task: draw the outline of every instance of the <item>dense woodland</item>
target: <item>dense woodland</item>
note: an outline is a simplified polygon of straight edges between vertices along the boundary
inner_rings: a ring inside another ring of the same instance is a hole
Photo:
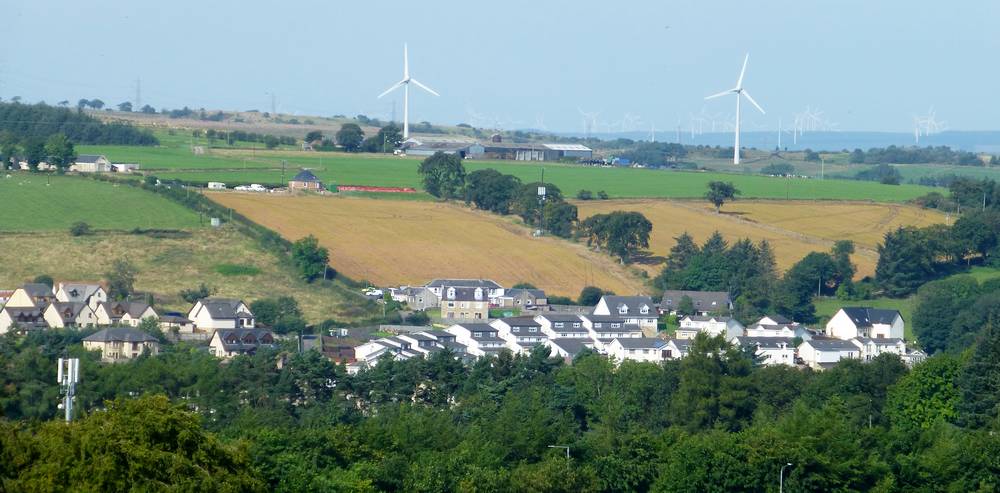
[[[660,365],[626,362],[617,368],[603,357],[584,353],[569,366],[539,350],[528,356],[503,356],[464,366],[445,353],[399,362],[388,360],[354,377],[315,353],[286,355],[270,350],[222,364],[203,351],[181,344],[158,356],[115,365],[101,365],[78,347],[82,334],[57,331],[0,339],[0,408],[8,421],[0,421],[0,476],[6,491],[156,489],[172,483],[179,490],[212,489],[274,491],[774,491],[784,463],[788,491],[994,491],[999,485],[1000,459],[997,410],[1000,399],[1000,330],[989,322],[968,352],[937,355],[910,372],[895,356],[885,355],[869,363],[847,361],[823,373],[780,367],[758,367],[747,354],[712,339],[699,339],[689,357]],[[77,399],[83,416],[70,427],[52,420],[58,416],[54,358],[66,352],[81,356],[83,381]]]

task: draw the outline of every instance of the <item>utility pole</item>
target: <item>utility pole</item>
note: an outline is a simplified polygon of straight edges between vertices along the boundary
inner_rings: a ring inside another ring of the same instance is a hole
[[[65,411],[65,422],[70,423],[73,417],[73,403],[75,396],[75,389],[76,385],[79,381],[79,359],[75,358],[59,358],[58,362],[57,379],[63,395],[63,407]]]

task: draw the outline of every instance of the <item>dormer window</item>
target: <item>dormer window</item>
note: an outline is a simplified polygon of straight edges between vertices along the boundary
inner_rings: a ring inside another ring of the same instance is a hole
[[[613,323],[615,322],[611,323],[611,328],[620,328],[621,326],[621,324],[619,323]]]
[[[564,324],[561,322],[556,322],[555,324],[554,322],[554,327],[559,328],[563,328]]]
[[[447,297],[450,299],[454,299],[455,297],[455,288],[451,287],[447,289]]]
[[[476,288],[474,294],[475,299],[480,301],[483,297],[483,292],[481,288]]]
[[[529,332],[533,333],[537,331],[537,328],[535,327],[529,327],[528,332]]]
[[[578,322],[574,322],[573,325],[574,328],[580,328],[581,326],[582,325]]]
[[[648,314],[649,310],[649,307],[645,305],[643,305],[640,309],[640,313],[643,314]]]
[[[625,305],[623,305],[618,308],[619,314],[623,314],[623,315],[628,313],[628,307]]]

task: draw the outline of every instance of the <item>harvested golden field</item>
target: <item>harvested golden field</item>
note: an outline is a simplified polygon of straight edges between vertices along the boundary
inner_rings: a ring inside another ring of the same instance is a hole
[[[379,285],[422,284],[434,278],[490,278],[506,286],[528,281],[551,294],[575,297],[585,285],[592,284],[624,294],[644,291],[643,280],[608,256],[590,251],[583,245],[549,237],[533,238],[528,230],[510,218],[476,211],[457,205],[434,202],[310,196],[283,196],[228,193],[207,194],[214,200],[293,240],[312,234],[330,251],[330,264],[353,279],[365,279]]]
[[[706,202],[659,200],[614,200],[577,202],[581,219],[597,214],[619,210],[638,211],[644,214],[654,225],[650,243],[653,256],[664,257],[675,242],[674,238],[686,231],[700,243],[718,229],[729,242],[745,237],[755,241],[768,240],[774,248],[779,270],[785,270],[811,251],[828,251],[835,240],[848,239],[856,242],[856,252],[854,259],[860,277],[873,274],[877,258],[876,247],[886,232],[904,225],[925,226],[946,221],[943,214],[907,205],[876,203],[796,201],[738,201],[724,206],[721,214],[716,214],[713,207]],[[662,268],[662,264],[648,264],[643,267],[655,274]]]
[[[347,300],[356,294],[306,285],[292,272],[278,262],[275,256],[259,249],[253,240],[231,229],[223,228],[216,230],[202,229],[185,232],[171,238],[158,238],[142,235],[106,233],[75,237],[66,232],[34,233],[16,233],[0,235],[0,289],[11,289],[41,274],[51,275],[57,281],[100,281],[115,259],[125,255],[138,269],[135,287],[137,291],[154,293],[160,308],[185,312],[190,306],[178,296],[182,289],[195,288],[202,282],[218,290],[216,296],[241,298],[248,303],[260,298],[287,295],[296,298],[308,322],[316,323],[328,318],[347,320],[365,317],[363,300]],[[250,267],[249,274],[223,275],[216,269],[224,263]]]

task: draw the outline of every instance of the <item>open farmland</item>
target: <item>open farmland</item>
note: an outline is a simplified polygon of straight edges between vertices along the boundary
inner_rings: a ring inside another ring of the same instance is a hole
[[[529,231],[509,218],[483,213],[456,205],[432,202],[337,198],[310,196],[288,197],[230,193],[211,193],[210,198],[293,240],[313,233],[330,252],[331,265],[352,278],[365,279],[381,285],[424,283],[435,277],[487,277],[508,286],[521,282],[530,282],[552,294],[575,297],[585,285],[592,284],[623,294],[641,292],[644,288],[642,280],[605,255],[589,251],[585,246],[552,237],[532,238]]]
[[[65,230],[78,221],[85,221],[94,228],[123,230],[156,228],[161,229],[194,228],[199,226],[199,218],[195,213],[160,196],[137,188],[77,177],[57,176],[23,173],[11,173],[8,178],[0,178],[0,197],[3,205],[0,209],[0,231],[22,231]]]
[[[853,259],[858,268],[858,277],[872,275],[877,261],[876,247],[886,232],[905,225],[924,226],[946,221],[946,215],[905,205],[848,202],[762,201],[739,201],[724,205],[723,214],[716,214],[713,207],[705,202],[654,200],[577,201],[580,219],[596,214],[620,210],[637,211],[643,213],[654,225],[650,241],[653,256],[665,257],[675,242],[674,238],[687,230],[698,242],[703,242],[715,231],[720,231],[729,242],[745,237],[755,241],[768,240],[774,249],[779,270],[785,270],[811,251],[828,251],[836,240],[849,239],[856,243],[856,252]],[[652,274],[659,273],[662,263],[643,265]]]
[[[329,318],[347,321],[372,315],[364,311],[365,303],[355,294],[316,288],[301,281],[291,269],[280,264],[275,256],[259,249],[253,240],[225,227],[220,229],[205,228],[166,237],[117,233],[103,233],[74,238],[65,232],[7,233],[0,236],[0,287],[12,288],[41,274],[48,274],[56,280],[99,281],[110,268],[112,262],[120,256],[126,256],[138,269],[135,287],[138,291],[156,293],[159,308],[185,311],[191,306],[180,298],[179,293],[182,289],[196,288],[202,282],[216,289],[216,296],[243,298],[248,303],[260,298],[287,295],[296,298],[308,321],[313,324]],[[226,275],[227,269],[221,267],[235,262],[244,267],[246,274]],[[36,255],[25,255],[24,252],[44,252]]]

